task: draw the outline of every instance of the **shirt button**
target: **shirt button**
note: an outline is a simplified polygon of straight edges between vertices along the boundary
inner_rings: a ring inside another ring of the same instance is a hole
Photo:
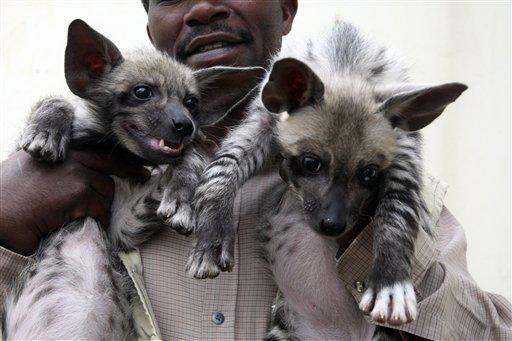
[[[225,319],[224,315],[220,312],[214,312],[212,315],[212,319],[213,323],[217,325],[221,325],[225,320]]]
[[[360,281],[356,281],[354,284],[354,286],[356,290],[358,293],[362,293],[364,291],[365,287],[365,286],[364,282]]]

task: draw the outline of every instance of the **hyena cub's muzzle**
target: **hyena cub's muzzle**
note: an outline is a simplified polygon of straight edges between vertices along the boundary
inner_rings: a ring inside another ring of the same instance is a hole
[[[310,220],[311,226],[317,233],[330,237],[336,237],[344,233],[347,227],[347,209],[343,194],[343,190],[334,186],[320,199],[316,200],[312,199],[304,201],[304,211],[309,220]]]
[[[147,159],[154,160],[165,160],[170,161],[175,158],[180,157],[184,149],[194,138],[196,133],[196,127],[194,122],[181,106],[172,103],[168,103],[159,113],[160,119],[156,116],[153,120],[151,117],[129,117],[120,124],[129,135],[139,146],[144,152]]]

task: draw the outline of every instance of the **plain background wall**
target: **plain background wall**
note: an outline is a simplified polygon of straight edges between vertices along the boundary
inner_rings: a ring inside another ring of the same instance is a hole
[[[350,21],[378,41],[392,47],[401,54],[411,67],[412,79],[421,83],[460,81],[469,85],[469,90],[436,121],[424,131],[426,170],[450,184],[445,204],[464,226],[468,241],[468,262],[471,273],[483,289],[511,297],[510,157],[511,78],[510,57],[510,3],[470,2],[363,2],[299,0],[299,10],[291,35],[299,38],[319,31],[336,17]],[[72,19],[81,18],[113,41],[122,49],[149,45],[145,30],[146,15],[139,1],[111,1],[107,0],[85,1],[1,1],[1,19],[0,160],[6,157],[30,107],[37,99],[49,94],[69,94],[63,75],[63,53],[65,45],[67,26]]]

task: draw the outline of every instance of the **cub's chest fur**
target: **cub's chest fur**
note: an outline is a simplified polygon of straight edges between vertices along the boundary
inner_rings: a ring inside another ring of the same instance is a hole
[[[268,218],[269,225],[263,233],[264,239],[269,241],[265,245],[266,255],[275,280],[286,301],[295,316],[288,316],[296,327],[295,333],[301,339],[352,339],[361,337],[360,330],[348,330],[345,326],[349,325],[353,326],[367,323],[362,317],[355,301],[340,279],[336,267],[336,253],[338,249],[338,243],[333,239],[327,239],[314,232],[307,224],[301,211],[301,204],[295,194],[289,190],[283,195],[278,211]],[[370,326],[366,330],[372,330]]]

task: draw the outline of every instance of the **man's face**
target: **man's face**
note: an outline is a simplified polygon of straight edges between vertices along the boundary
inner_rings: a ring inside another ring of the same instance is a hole
[[[167,52],[182,62],[196,68],[207,67],[215,65],[244,66],[267,66],[270,56],[280,49],[282,37],[290,31],[293,18],[297,8],[297,0],[291,0],[173,0],[167,1],[151,0],[148,13],[148,33],[152,42],[157,49]]]

